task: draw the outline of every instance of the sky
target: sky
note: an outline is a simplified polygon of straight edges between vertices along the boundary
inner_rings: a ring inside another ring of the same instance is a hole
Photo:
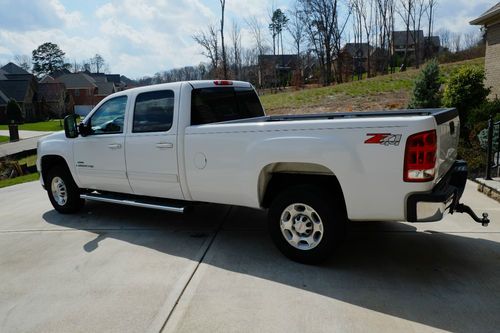
[[[220,0],[87,0],[83,1],[71,0],[0,0],[0,65],[13,60],[15,55],[31,55],[32,50],[45,42],[55,42],[66,54],[67,62],[79,62],[88,59],[97,53],[101,54],[107,62],[112,73],[119,73],[132,78],[151,76],[156,72],[189,65],[195,65],[208,60],[201,54],[201,50],[191,37],[208,25],[218,21],[220,14]],[[226,0],[226,30],[227,38],[233,21],[242,28],[242,43],[244,47],[254,47],[246,21],[254,16],[266,26],[271,8],[291,9],[295,0]],[[471,26],[467,23],[494,5],[497,1],[477,0],[438,0],[434,30],[444,29],[462,33],[479,29]]]

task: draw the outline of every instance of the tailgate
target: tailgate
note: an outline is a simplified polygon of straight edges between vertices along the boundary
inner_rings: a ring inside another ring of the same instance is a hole
[[[434,182],[437,182],[451,168],[457,157],[457,151],[459,139],[460,123],[457,110],[455,109],[445,109],[434,114],[433,115],[436,121],[437,127],[438,149],[437,168],[437,175]]]

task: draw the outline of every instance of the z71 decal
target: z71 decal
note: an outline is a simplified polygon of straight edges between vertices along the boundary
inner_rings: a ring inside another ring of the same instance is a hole
[[[401,140],[402,135],[401,134],[381,133],[369,133],[366,135],[371,137],[364,141],[365,144],[379,144],[388,146],[389,145],[393,145],[398,146]]]

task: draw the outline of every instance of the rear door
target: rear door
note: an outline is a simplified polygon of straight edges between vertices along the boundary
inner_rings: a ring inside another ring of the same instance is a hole
[[[177,110],[176,95],[180,91],[171,89],[160,90],[140,93],[136,95],[133,108],[132,117],[126,139],[126,161],[128,178],[134,193],[139,195],[178,199],[184,199],[180,186],[177,159]]]

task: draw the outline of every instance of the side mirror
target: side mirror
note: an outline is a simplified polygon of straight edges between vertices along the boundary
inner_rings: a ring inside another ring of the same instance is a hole
[[[85,137],[93,133],[91,127],[83,122],[81,122],[78,126],[78,130],[80,135],[83,137]]]
[[[64,126],[65,134],[67,138],[74,138],[78,137],[78,130],[76,122],[76,115],[72,114],[73,115],[69,115],[64,118]]]

